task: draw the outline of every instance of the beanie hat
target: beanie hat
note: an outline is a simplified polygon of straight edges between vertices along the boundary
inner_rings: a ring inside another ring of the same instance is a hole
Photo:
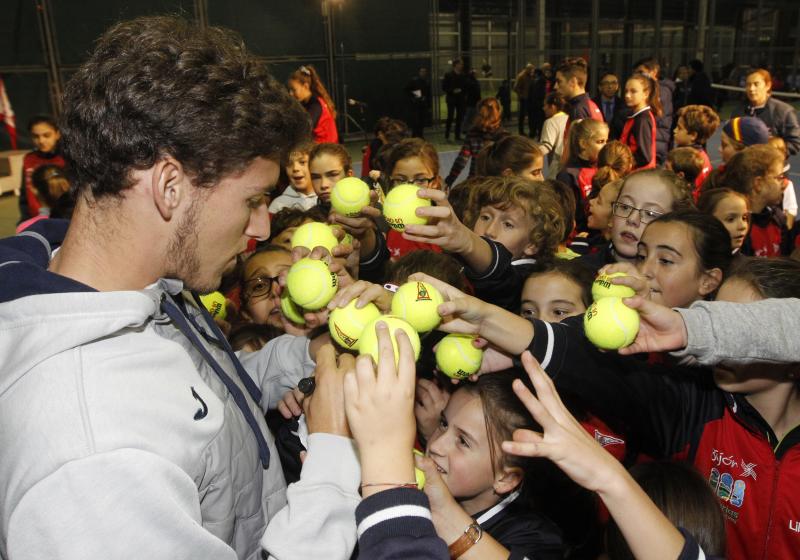
[[[768,129],[764,122],[755,117],[737,117],[727,121],[723,127],[723,132],[729,137],[745,146],[749,146],[759,144],[767,144],[770,135]]]

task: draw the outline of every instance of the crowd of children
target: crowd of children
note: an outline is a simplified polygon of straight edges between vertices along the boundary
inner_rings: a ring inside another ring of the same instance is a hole
[[[357,512],[360,555],[371,558],[593,558],[605,553],[611,558],[791,557],[800,549],[800,510],[791,496],[800,483],[800,368],[795,364],[760,363],[757,351],[747,361],[723,361],[713,367],[690,365],[663,351],[625,355],[597,350],[584,336],[581,318],[591,302],[591,284],[598,271],[625,272],[646,328],[658,329],[665,308],[689,308],[708,299],[739,303],[800,297],[800,264],[787,258],[800,246],[796,225],[797,202],[786,174],[787,144],[758,116],[736,116],[723,124],[713,108],[686,104],[677,113],[663,167],[656,163],[662,110],[657,68],[640,67],[623,83],[627,120],[616,134],[586,92],[587,64],[583,59],[567,59],[555,68],[555,90],[545,98],[542,144],[502,129],[502,107],[494,97],[481,101],[456,162],[443,180],[436,148],[421,138],[410,138],[403,122],[383,118],[365,155],[363,173],[372,201],[355,216],[336,213],[329,200],[335,183],[354,174],[350,154],[338,141],[333,103],[312,66],[302,66],[288,78],[288,89],[310,114],[315,141],[296,146],[283,166],[283,192],[271,199],[271,238],[252,245],[224,284],[227,309],[224,330],[236,351],[253,352],[281,334],[323,339],[327,311],[292,317],[282,306],[283,276],[300,253],[289,244],[295,229],[306,222],[328,222],[350,238],[341,264],[353,283],[328,306],[331,310],[358,296],[386,310],[389,289],[410,279],[425,279],[443,292],[443,330],[476,334],[486,350],[481,375],[455,385],[436,371],[430,355],[439,335],[426,336],[416,370],[406,337],[399,335],[400,365],[384,368],[370,386],[371,365],[359,358],[356,373],[345,384],[345,404],[353,435],[361,448],[363,500]],[[30,123],[37,150],[26,158],[21,229],[47,216],[69,217],[68,181],[58,149],[58,126],[43,116]],[[433,204],[416,211],[428,223],[392,230],[381,216],[382,201],[395,185],[411,183]],[[370,446],[370,432],[388,424],[387,417],[399,427],[387,427],[387,441],[407,454],[413,444],[425,454],[417,463],[427,477],[423,493],[409,486],[411,459],[395,462],[387,447]],[[295,389],[284,397],[274,423],[297,422],[304,396]],[[722,125],[722,165],[713,170],[705,144]],[[280,445],[298,452],[297,431],[278,429]],[[380,528],[393,519],[405,519],[411,533],[405,541],[397,528]],[[284,464],[287,480],[298,480],[299,459]],[[469,161],[469,180],[455,182]],[[385,352],[388,332],[377,332]],[[796,337],[776,330],[773,337]]]

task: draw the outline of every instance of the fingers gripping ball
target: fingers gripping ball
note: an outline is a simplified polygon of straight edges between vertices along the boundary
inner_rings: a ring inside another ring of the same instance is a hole
[[[435,353],[437,368],[447,376],[457,379],[463,379],[478,372],[482,361],[483,351],[473,346],[474,336],[459,334],[449,334],[438,343]]]
[[[423,490],[426,480],[425,474],[423,470],[415,466],[414,471],[415,469],[415,479],[417,486],[419,490]],[[420,451],[416,449],[413,449],[413,454],[424,458],[424,454]]]
[[[328,323],[330,333],[332,338],[344,348],[353,350],[358,348],[358,343],[367,324],[380,316],[380,310],[372,303],[368,303],[365,307],[359,309],[355,306],[357,299],[353,299],[344,308],[336,308],[330,313]]]
[[[421,225],[427,223],[427,219],[416,216],[415,210],[420,207],[431,206],[431,200],[419,198],[417,194],[419,187],[411,184],[402,184],[394,187],[386,196],[383,206],[383,214],[388,224],[394,229],[402,232],[406,226],[412,224]]]
[[[395,362],[399,362],[399,354],[398,347],[395,335],[396,330],[401,329],[407,334],[414,352],[414,359],[418,359],[420,351],[420,341],[417,332],[405,321],[397,317],[389,315],[377,317],[366,326],[359,341],[358,347],[360,355],[370,354],[377,365],[379,358],[379,352],[377,336],[375,329],[377,321],[384,321],[387,325],[390,334],[394,352]]]
[[[623,277],[628,276],[624,273],[618,272],[607,275],[601,274],[597,276],[592,285],[592,292],[593,302],[608,297],[617,297],[621,298],[632,297],[635,295],[635,291],[631,288],[627,286],[612,284],[611,279],[618,277]]]
[[[441,318],[438,312],[438,307],[443,301],[442,295],[435,287],[428,283],[419,281],[414,281],[403,284],[392,297],[391,313],[405,320],[420,333],[431,331],[439,325]]]
[[[338,279],[335,273],[331,272],[325,262],[304,257],[292,265],[287,275],[286,283],[289,294],[294,303],[303,308],[312,311],[318,310],[325,306],[334,296],[338,288]]]
[[[630,345],[635,339],[638,333],[640,321],[638,312],[626,306],[619,297],[607,297],[594,302],[587,310],[584,316],[584,328],[587,338],[597,347],[607,350],[615,350]]]
[[[220,291],[215,291],[208,294],[202,295],[200,297],[201,302],[211,315],[213,318],[223,320],[225,319],[227,314],[226,309],[226,303],[224,295]]]
[[[293,234],[291,240],[291,247],[294,248],[299,246],[313,250],[316,246],[321,246],[325,248],[330,252],[339,242],[330,226],[326,224],[318,222],[308,222],[298,227]]]
[[[281,296],[280,303],[281,313],[290,321],[296,324],[303,325],[305,324],[305,320],[303,316],[303,310],[292,301],[287,292],[284,292]]]
[[[333,209],[340,214],[350,217],[354,217],[359,215],[362,208],[370,204],[370,190],[366,183],[360,179],[355,177],[346,177],[335,184],[332,190],[330,199]]]

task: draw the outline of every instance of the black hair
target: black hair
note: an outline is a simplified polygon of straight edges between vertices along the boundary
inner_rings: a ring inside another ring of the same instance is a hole
[[[576,259],[562,259],[558,258],[548,262],[537,265],[530,274],[526,277],[525,281],[545,274],[556,273],[561,275],[576,283],[581,289],[581,299],[583,304],[588,308],[592,301],[591,287],[596,276],[594,272]]]
[[[698,73],[703,71],[704,69],[704,63],[698,59],[692,59],[688,64],[688,65],[693,71],[698,72]]]
[[[53,116],[44,114],[40,114],[32,117],[28,120],[28,131],[32,131],[33,127],[38,124],[46,124],[52,127],[54,130],[59,131],[59,126],[56,120]]]
[[[267,72],[264,62],[247,51],[241,37],[231,31],[216,27],[202,28],[178,16],[140,17],[114,25],[99,38],[93,51],[69,81],[65,92],[62,125],[65,158],[76,176],[75,188],[78,194],[89,191],[93,197],[118,196],[132,185],[132,171],[149,168],[168,154],[179,161],[192,181],[200,187],[212,187],[225,177],[243,170],[256,158],[263,157],[280,162],[291,148],[311,133],[306,111]]]
[[[755,291],[765,298],[800,298],[800,262],[786,258],[770,258],[770,259],[750,257],[741,260],[726,278],[728,280],[738,279],[751,285]]]
[[[731,250],[731,240],[729,232],[718,219],[708,214],[693,209],[691,210],[679,210],[671,212],[659,217],[651,223],[678,223],[685,224],[690,229],[695,249],[699,258],[701,271],[706,271],[716,268],[721,270],[725,279],[731,267],[733,257]]]
[[[706,554],[715,557],[725,557],[726,535],[724,520],[718,501],[704,477],[690,464],[666,461],[655,461],[635,465],[630,471],[632,476],[654,503],[675,526],[681,527],[693,536]],[[607,535],[608,555],[613,560],[633,560],[634,558],[620,530],[612,520],[608,528]]]

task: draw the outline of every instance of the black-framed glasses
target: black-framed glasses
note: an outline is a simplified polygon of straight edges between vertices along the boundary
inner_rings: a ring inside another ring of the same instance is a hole
[[[257,276],[244,282],[243,294],[245,299],[259,298],[267,295],[271,293],[274,282],[278,281],[278,276],[271,277]]]
[[[637,211],[641,222],[646,224],[651,222],[663,215],[665,213],[651,210],[637,208],[625,203],[615,202],[612,205],[612,209],[615,216],[622,218],[627,218],[631,215],[633,211]]]
[[[396,186],[402,184],[413,184],[420,187],[426,188],[434,181],[436,177],[425,177],[411,178],[411,179],[403,177],[390,177],[390,182],[391,186]]]

